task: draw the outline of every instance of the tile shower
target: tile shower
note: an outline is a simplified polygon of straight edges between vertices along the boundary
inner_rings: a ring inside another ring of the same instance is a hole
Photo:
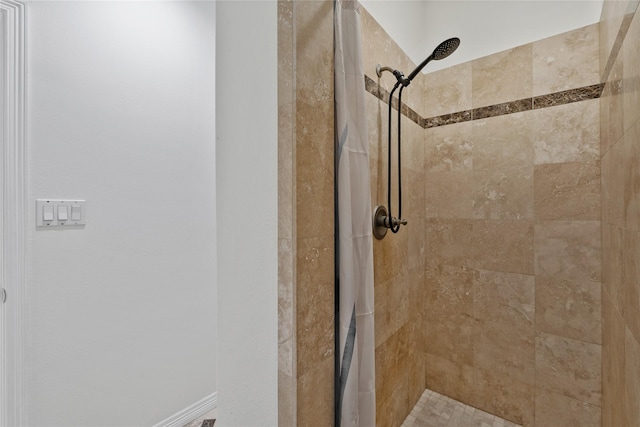
[[[409,227],[374,243],[375,272],[377,425],[401,425],[426,388],[524,426],[581,425],[640,425],[639,346],[640,314],[639,258],[640,176],[638,134],[638,19],[626,14],[628,2],[605,2],[602,22],[417,78],[403,98],[403,202]],[[320,218],[333,217],[333,160],[331,2],[281,2],[279,11],[280,183],[280,326],[279,405],[281,425],[332,425],[333,396],[333,230]],[[394,78],[375,76],[375,64],[392,64],[400,70],[413,70],[413,64],[364,9],[362,23],[371,160],[371,190],[374,204],[386,201],[386,104],[376,95],[390,89]],[[621,50],[610,70],[601,96],[601,81],[612,51]],[[627,36],[615,44],[622,27]],[[320,205],[324,214],[312,213]]]

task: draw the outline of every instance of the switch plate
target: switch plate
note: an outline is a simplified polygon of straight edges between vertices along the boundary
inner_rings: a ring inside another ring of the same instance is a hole
[[[86,224],[86,200],[68,200],[46,199],[36,199],[36,225],[38,229],[65,228],[83,228]]]

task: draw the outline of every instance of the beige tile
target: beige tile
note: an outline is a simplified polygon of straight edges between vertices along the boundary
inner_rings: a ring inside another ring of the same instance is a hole
[[[474,365],[486,372],[534,385],[535,346],[534,333],[534,276],[480,270],[474,272],[474,316],[478,320],[473,334],[474,352]]]
[[[424,93],[424,106],[423,117],[429,118],[461,111],[469,110],[472,108],[471,95],[472,77],[471,66],[471,62],[467,62],[427,74],[424,79],[425,88]]]
[[[599,221],[549,221],[536,224],[535,229],[535,271],[536,277],[590,281],[595,282],[600,282],[601,274],[601,229]]]
[[[623,318],[614,306],[607,292],[603,289],[602,294],[602,393],[602,427],[614,427],[624,425],[624,412],[623,408],[625,381],[625,327]]]
[[[589,427],[601,427],[601,410],[599,406],[593,405],[570,398],[561,394],[553,393],[543,389],[536,389],[535,410],[535,426],[542,427],[566,427],[570,426]]]
[[[599,27],[597,23],[538,41],[533,43],[533,96],[548,94],[595,84],[599,83],[600,78],[599,65]]]
[[[473,193],[473,217],[477,219],[508,220],[533,219],[534,203],[533,166],[532,165],[522,168],[513,167],[497,168],[491,171],[483,170],[474,170],[471,186]]]
[[[405,326],[392,335],[375,349],[376,371],[376,398],[378,402],[382,402],[401,387],[407,390],[408,375],[412,368],[409,363],[409,355],[411,350],[409,346],[410,342],[410,327]]]
[[[536,330],[561,336],[597,344],[601,344],[601,285],[595,282],[583,281],[577,281],[565,279],[537,277],[535,283],[535,306]]]
[[[599,160],[590,162],[547,164],[536,165],[534,170],[535,216],[537,220],[601,220],[601,202],[600,191],[601,187],[600,164]]]
[[[293,273],[295,260],[293,259],[292,246],[292,242],[287,239],[279,239],[278,272],[278,337],[279,347],[278,351],[279,361],[278,365],[280,370],[290,376],[294,376],[293,350],[295,343],[295,337],[294,326],[295,322],[294,293],[294,282]]]
[[[619,143],[614,146],[606,153],[601,162],[602,172],[602,205],[603,221],[623,227],[626,221],[624,206],[624,178],[625,180],[624,170],[621,166],[627,164],[623,156],[623,144]]]
[[[334,362],[333,358],[329,358],[316,366],[297,380],[297,421],[296,425],[300,427],[332,426],[334,422]]]
[[[640,425],[640,344],[627,328],[625,335],[625,385],[623,406],[625,425],[631,426]]]
[[[426,162],[425,167],[427,172],[435,172],[469,170],[473,168],[473,145],[471,132],[472,128],[472,122],[470,122],[456,124],[426,129],[424,142],[425,146],[425,156]]]
[[[297,99],[319,104],[330,103],[331,115],[333,112],[333,2],[325,1],[296,2],[293,9],[294,13],[296,60],[296,85]]]
[[[600,154],[599,100],[595,99],[535,110],[532,112],[534,149],[534,164],[575,162],[599,160]]]
[[[441,317],[435,321],[427,315],[427,326],[424,333],[425,339],[428,344],[427,353],[447,359],[455,363],[473,365],[473,333],[475,328],[473,319],[467,316],[456,313],[450,313],[445,317]]]
[[[430,354],[426,355],[426,380],[427,388],[473,406],[478,406],[478,399],[476,391],[478,379],[478,370],[468,365],[460,364],[450,361],[449,359]]]
[[[444,218],[469,219],[473,217],[473,191],[472,181],[473,175],[471,170],[456,170],[458,171],[430,172],[425,174],[425,212],[427,218]]]
[[[532,97],[533,92],[532,81],[532,45],[528,44],[481,58],[472,62],[472,102],[473,108],[477,108],[520,99]]]
[[[619,31],[629,0],[612,1],[608,0],[603,2],[603,7],[600,19],[600,72],[603,72],[608,60]]]
[[[524,382],[519,381],[513,378],[502,375],[496,375],[483,371],[479,371],[478,380],[477,394],[479,402],[478,408],[495,415],[524,426],[528,427],[533,425],[534,417],[534,385]]]
[[[619,166],[622,170],[623,177],[624,223],[625,227],[632,230],[640,231],[640,121],[638,121],[625,133],[622,148],[622,162]]]
[[[295,379],[279,370],[278,373],[278,425],[284,427],[293,427],[297,416],[296,412],[296,383]]]
[[[399,427],[409,413],[411,409],[409,405],[408,388],[405,386],[401,386],[384,399],[377,402],[376,419],[376,425],[382,426]]]
[[[620,139],[623,134],[624,126],[624,114],[623,116],[624,100],[622,95],[623,73],[623,55],[619,54],[612,68],[603,90],[600,100],[601,122],[601,139],[600,146],[603,154]]]
[[[425,266],[418,268],[411,268],[409,271],[409,317],[412,323],[414,322],[428,310],[427,297],[427,291],[425,275]]]
[[[297,167],[296,198],[296,234],[298,238],[306,238],[324,236],[333,234],[333,227],[327,222],[327,218],[333,218],[334,212],[334,184],[333,167],[321,166],[315,167]]]
[[[409,295],[410,287],[408,283],[408,277],[400,275],[390,279],[388,281],[374,284],[375,288],[375,342],[377,346],[384,342],[393,334],[406,324],[409,319]]]
[[[514,273],[527,274],[533,274],[533,222],[529,220],[476,220],[473,224],[473,267],[477,269],[492,270]]]
[[[294,162],[293,139],[293,106],[290,104],[279,106],[278,125],[278,234],[279,238],[283,238],[292,239],[294,226],[293,214],[294,204]]]
[[[622,235],[623,242],[622,257],[623,270],[622,275],[622,283],[624,290],[624,300],[623,315],[626,325],[635,337],[637,341],[640,341],[640,233],[628,230],[623,230]]]
[[[601,405],[601,346],[545,333],[539,332],[536,335],[536,386],[540,388],[597,406]]]
[[[373,239],[374,271],[374,283],[389,281],[388,280],[398,276],[407,271],[408,265],[408,233],[411,231],[406,227],[401,229],[396,235],[389,230],[384,240]]]
[[[438,318],[452,314],[461,314],[468,317],[474,317],[474,271],[463,266],[437,265],[431,265],[427,268],[425,281],[426,293],[426,304],[429,308],[427,315],[427,319],[436,322]]]
[[[636,13],[627,32],[621,51],[624,60],[623,67],[623,103],[624,129],[627,130],[640,119],[640,21],[640,14]]]
[[[506,168],[530,168],[533,164],[532,116],[534,112],[523,112],[472,121],[473,166],[474,170],[498,171]]]
[[[619,313],[622,313],[625,302],[625,289],[623,286],[623,244],[622,229],[614,225],[603,223],[602,244],[602,282],[603,288],[607,290],[613,305],[617,309]]]
[[[426,259],[436,264],[444,264],[459,267],[465,266],[468,267],[472,264],[474,238],[473,233],[473,220],[447,219],[427,219],[425,229],[426,243]]]
[[[298,261],[296,291],[296,362],[298,378],[315,368],[317,364],[333,357],[334,351],[334,287],[333,264],[333,237],[298,239],[297,244],[297,257]]]

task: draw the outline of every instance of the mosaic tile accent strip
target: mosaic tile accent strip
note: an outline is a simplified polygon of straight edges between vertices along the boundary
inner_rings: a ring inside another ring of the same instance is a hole
[[[596,84],[590,86],[568,90],[546,95],[538,96],[533,98],[533,108],[536,109],[545,108],[560,105],[587,100],[599,98],[601,95],[605,84]]]
[[[365,76],[365,90],[379,99],[388,104],[389,95],[390,93],[376,82],[366,75]],[[401,113],[420,126],[424,127],[423,123],[424,119],[419,114],[404,103],[402,103],[402,109]],[[392,107],[398,110],[398,100],[396,96],[392,100]]]
[[[482,119],[520,112],[527,111],[532,109],[533,102],[532,98],[518,100],[489,106],[477,108],[472,111],[472,120]]]
[[[604,84],[600,83],[592,85],[529,98],[522,99],[453,113],[434,117],[424,118],[402,102],[402,114],[424,128],[430,128],[476,120],[544,108],[599,98],[603,92]],[[365,90],[384,102],[388,103],[389,92],[372,79],[365,75]],[[397,110],[398,100],[394,96],[391,106]]]
[[[522,427],[509,421],[464,404],[448,397],[427,389],[423,394],[403,423],[401,427]]]
[[[472,120],[472,109],[445,115],[429,118],[424,118],[422,126],[425,128],[429,128],[464,122]]]

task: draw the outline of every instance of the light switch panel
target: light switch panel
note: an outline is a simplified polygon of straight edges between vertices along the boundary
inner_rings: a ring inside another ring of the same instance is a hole
[[[37,229],[82,228],[86,225],[86,200],[69,200],[47,199],[38,199],[36,202],[36,225]]]

